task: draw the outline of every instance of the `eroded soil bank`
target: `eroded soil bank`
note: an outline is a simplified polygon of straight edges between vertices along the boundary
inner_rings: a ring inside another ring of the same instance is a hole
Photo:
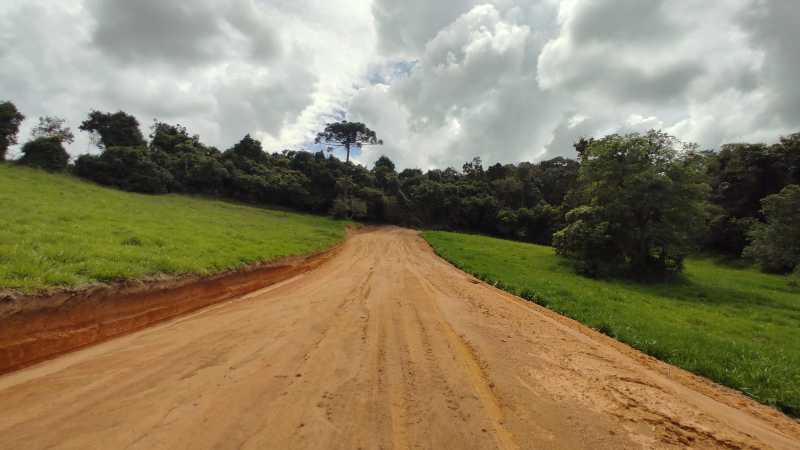
[[[6,295],[0,298],[0,374],[5,373],[71,351],[140,329],[262,288],[315,268],[335,254],[341,244],[332,249],[311,255],[290,257],[233,271],[227,271],[209,277],[191,276],[160,280],[134,281],[109,285],[101,285],[75,290],[63,290],[41,295]]]

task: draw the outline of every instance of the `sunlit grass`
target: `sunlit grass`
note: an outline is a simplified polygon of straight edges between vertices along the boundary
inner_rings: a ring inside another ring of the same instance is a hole
[[[346,223],[322,217],[269,210],[225,202],[178,195],[151,196],[128,193],[105,188],[64,175],[53,175],[30,169],[0,163],[0,290],[9,289],[28,293],[51,287],[74,287],[89,283],[146,277],[161,274],[210,273],[263,261],[321,250],[344,238]]]
[[[658,358],[742,391],[764,403],[773,405],[794,416],[800,416],[800,289],[786,277],[764,274],[753,269],[728,267],[706,258],[688,260],[682,280],[666,284],[641,284],[618,280],[595,280],[576,275],[565,261],[555,255],[553,248],[472,235],[442,232],[427,232],[423,235],[439,254],[459,267],[486,280],[499,283],[500,287],[524,296],[614,337]]]

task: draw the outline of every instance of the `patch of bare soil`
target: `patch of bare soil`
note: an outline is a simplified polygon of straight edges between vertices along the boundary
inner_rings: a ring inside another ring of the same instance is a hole
[[[800,449],[800,424],[737,393],[657,361],[578,324],[479,282],[438,258],[413,231],[385,228],[352,236],[335,255],[312,270],[236,299],[0,377],[0,448],[27,449],[58,448],[93,449],[315,448],[592,449],[655,448]]]

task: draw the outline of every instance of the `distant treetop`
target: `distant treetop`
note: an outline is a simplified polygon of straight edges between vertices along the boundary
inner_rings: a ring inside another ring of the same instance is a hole
[[[78,129],[94,134],[100,138],[97,144],[100,148],[119,147],[144,147],[146,143],[140,129],[138,120],[133,116],[121,111],[114,113],[106,113],[94,110],[89,113],[88,119],[82,122]]]
[[[336,147],[343,147],[346,151],[346,162],[349,162],[351,148],[354,147],[360,148],[365,145],[382,145],[383,141],[377,138],[376,133],[364,124],[359,122],[355,122],[341,121],[327,124],[324,130],[318,133],[315,140],[316,144],[323,144],[327,146],[328,151],[332,151]]]
[[[37,126],[33,128],[31,135],[34,140],[41,139],[50,139],[62,143],[64,142],[69,143],[74,143],[74,135],[70,127],[65,127],[65,119],[53,116],[46,116],[42,117],[39,117],[39,122]]]
[[[17,144],[17,136],[21,122],[25,119],[25,116],[18,111],[14,103],[8,101],[0,102],[0,161],[4,160],[9,146]]]

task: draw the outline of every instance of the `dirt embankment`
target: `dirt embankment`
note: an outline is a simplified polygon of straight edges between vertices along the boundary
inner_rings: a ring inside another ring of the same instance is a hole
[[[0,377],[0,448],[5,449],[303,449],[441,449],[800,449],[799,423],[740,394],[660,362],[561,316],[481,283],[438,258],[418,235],[408,230],[385,228],[352,236],[335,255],[312,270],[260,290],[152,327]]]
[[[315,268],[333,256],[340,249],[340,245],[329,250],[307,256],[290,257],[237,270],[223,272],[209,277],[191,276],[159,280],[135,281],[70,290],[63,290],[43,295],[0,295],[0,374],[8,372],[67,352],[150,326],[156,323],[179,316],[198,309],[251,292]]]

